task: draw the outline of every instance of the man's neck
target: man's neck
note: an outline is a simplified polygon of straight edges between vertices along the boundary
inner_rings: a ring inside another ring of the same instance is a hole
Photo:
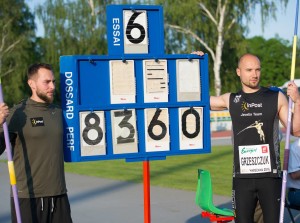
[[[261,87],[259,86],[255,88],[251,88],[246,86],[243,86],[242,89],[244,93],[254,93],[260,90]]]
[[[43,103],[47,103],[45,101],[40,98],[36,96],[33,95],[29,98],[32,100],[36,102]]]

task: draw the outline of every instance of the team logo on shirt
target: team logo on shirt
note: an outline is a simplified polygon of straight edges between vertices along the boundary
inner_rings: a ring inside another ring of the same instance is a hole
[[[234,103],[238,103],[240,101],[241,97],[241,95],[236,95],[234,99]]]
[[[262,105],[262,103],[248,103],[244,101],[241,103],[242,112],[243,110],[244,112],[249,110],[251,108],[260,108],[264,107]]]
[[[37,118],[33,118],[29,119],[31,120],[32,127],[43,126],[44,126],[44,122],[43,117],[35,117]]]

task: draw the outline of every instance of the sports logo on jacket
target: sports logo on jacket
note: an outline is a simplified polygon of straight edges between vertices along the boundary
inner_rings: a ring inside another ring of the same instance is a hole
[[[43,126],[44,126],[44,122],[43,117],[35,117],[37,118],[33,118],[29,119],[31,120],[32,127]]]

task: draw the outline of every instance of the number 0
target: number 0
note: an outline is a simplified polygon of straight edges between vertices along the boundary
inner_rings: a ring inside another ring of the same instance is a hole
[[[184,135],[188,138],[192,138],[190,139],[197,137],[200,132],[200,116],[198,112],[194,109],[192,108],[190,109],[185,111],[182,115],[182,131]],[[187,116],[189,115],[193,115],[195,118],[195,131],[193,133],[189,133],[187,130]]]

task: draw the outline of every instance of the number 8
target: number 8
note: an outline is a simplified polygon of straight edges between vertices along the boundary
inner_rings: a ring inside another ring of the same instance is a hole
[[[100,124],[100,120],[99,116],[94,113],[90,113],[85,117],[84,121],[86,126],[83,131],[82,134],[83,140],[89,145],[95,145],[101,142],[101,141],[103,137],[103,131],[99,125]],[[98,137],[94,139],[90,139],[88,136],[88,132],[93,129],[97,132]],[[93,123],[90,122],[93,118],[95,122]]]

